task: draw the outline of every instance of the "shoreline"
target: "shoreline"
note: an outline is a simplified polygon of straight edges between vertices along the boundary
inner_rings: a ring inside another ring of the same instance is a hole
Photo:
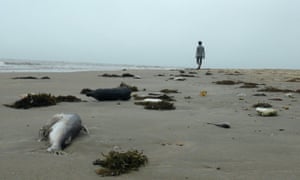
[[[291,79],[300,77],[300,70],[250,69],[205,69],[198,71],[190,69],[184,69],[162,70],[128,69],[124,71],[113,71],[63,72],[31,72],[1,73],[0,103],[5,104],[12,103],[20,98],[20,95],[27,93],[50,93],[54,95],[73,95],[81,98],[85,102],[73,103],[64,102],[53,106],[23,110],[0,106],[1,119],[0,134],[0,175],[5,179],[101,179],[94,171],[97,167],[92,165],[92,161],[101,157],[101,152],[106,153],[116,146],[124,150],[136,149],[141,150],[149,157],[149,164],[137,171],[114,178],[119,179],[280,179],[288,178],[295,179],[300,176],[299,161],[299,144],[300,106],[299,101],[300,93],[293,93],[293,98],[287,97],[285,92],[262,92],[267,95],[262,97],[253,96],[260,89],[270,86],[282,89],[298,90],[300,82],[286,82]],[[139,91],[132,93],[142,95],[159,91],[163,89],[176,89],[179,93],[168,94],[175,97],[174,105],[177,109],[163,111],[147,110],[140,106],[134,104],[135,100],[132,98],[128,101],[107,101],[99,102],[92,98],[84,96],[79,92],[84,88],[109,88],[116,87],[122,82],[138,87]],[[55,113],[78,113],[91,134],[78,136],[65,150],[66,155],[57,155],[46,152],[47,147],[45,143],[37,142],[38,136],[38,131]],[[270,117],[260,117],[251,105],[259,102],[266,102],[272,104],[274,108],[278,110],[278,116]],[[241,84],[227,85],[219,85],[213,82],[227,80],[257,83],[257,88],[240,88]],[[126,73],[137,75],[141,79],[136,79],[129,77],[102,77],[104,73],[120,75]],[[51,79],[11,79],[20,76],[49,76]],[[231,128],[225,129],[208,124],[219,122],[230,122]],[[174,77],[185,75],[185,81],[175,81]],[[208,91],[205,97],[199,95],[202,90]],[[281,101],[269,100],[280,97]]]

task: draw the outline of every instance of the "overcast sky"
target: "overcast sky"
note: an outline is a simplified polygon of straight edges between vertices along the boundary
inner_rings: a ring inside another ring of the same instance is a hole
[[[202,40],[206,49],[206,58],[202,67],[211,68],[293,68],[300,69],[300,0],[295,0],[0,0],[0,58],[10,58],[21,59],[92,62],[122,64],[156,65],[167,66],[196,67],[195,58],[195,50],[198,40]]]

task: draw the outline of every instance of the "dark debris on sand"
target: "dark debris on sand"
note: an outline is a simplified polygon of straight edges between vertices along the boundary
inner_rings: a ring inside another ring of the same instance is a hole
[[[117,87],[125,87],[129,89],[133,92],[135,92],[139,91],[138,88],[138,87],[127,84],[123,82],[121,82],[121,84]],[[93,89],[87,88],[83,88],[80,93],[81,94],[85,94],[85,95],[94,91]]]
[[[178,90],[174,89],[163,89],[161,90],[160,91],[160,92],[165,93],[178,93]]]
[[[27,94],[27,96],[17,101],[14,104],[10,105],[6,105],[5,103],[5,106],[18,109],[28,109],[34,107],[40,107],[56,105],[56,98],[50,94],[42,93],[40,94]]]
[[[144,153],[136,150],[129,151],[125,152],[120,152],[111,150],[107,155],[106,155],[102,153],[102,156],[106,159],[98,159],[93,162],[93,165],[99,165],[103,167],[95,171],[98,175],[105,176],[118,176],[125,173],[128,173],[133,170],[136,171],[142,166],[144,166],[148,163],[148,159],[146,155],[142,154]]]
[[[293,78],[286,81],[287,82],[300,82],[300,78]]]
[[[50,79],[50,77],[46,76],[44,76],[40,78],[32,76],[21,76],[19,77],[14,77],[11,79]]]
[[[57,103],[62,102],[81,102],[82,100],[81,99],[76,97],[76,96],[69,95],[65,96],[60,96],[62,95],[55,97]]]
[[[132,78],[137,77],[135,75],[128,73],[124,73],[121,75],[115,74],[111,74],[105,73],[100,76],[105,77],[119,77],[123,78],[130,77],[134,77]]]
[[[86,94],[90,92],[94,91],[94,90],[87,88],[83,88],[80,93],[81,94]]]
[[[5,106],[18,109],[27,109],[35,107],[42,107],[55,105],[60,102],[79,102],[82,100],[72,95],[64,96],[60,96],[56,97],[46,93],[35,94],[31,94],[29,93],[28,95],[23,98],[19,100],[12,104],[4,104],[4,106]]]
[[[266,94],[262,93],[255,93],[257,94],[253,94],[253,96],[268,96]]]
[[[215,125],[215,126],[227,129],[230,129],[231,127],[229,123],[227,122],[224,122],[220,123],[206,123],[208,124]]]
[[[283,92],[283,93],[298,92],[293,90],[287,89],[281,89],[270,86],[262,89],[256,90],[259,92]]]
[[[126,84],[127,83],[121,82],[122,83],[118,86],[121,87],[125,87],[129,88],[132,92],[137,92],[138,91],[138,87]]]
[[[272,105],[268,103],[257,103],[253,105],[252,106],[252,107],[257,108],[257,107],[268,108],[272,107]]]
[[[213,75],[212,72],[208,71],[204,74],[208,76],[210,75]]]
[[[214,82],[215,84],[222,85],[229,85],[244,84],[239,87],[241,88],[257,88],[259,84],[260,85],[264,85],[262,84],[255,83],[249,82],[238,81],[228,80],[223,80]]]
[[[163,100],[159,102],[151,102],[147,101],[135,102],[136,105],[143,105],[145,109],[154,110],[174,110],[175,108],[174,104],[170,102]]]
[[[238,71],[233,71],[235,72],[228,72],[224,74],[227,75],[234,75],[232,76],[244,75],[242,73]]]
[[[141,96],[142,95],[133,94],[132,97],[136,100],[143,100],[149,98],[155,99],[159,99],[167,101],[175,101],[174,97],[173,96],[169,96],[165,94],[159,95],[150,95],[152,94]]]
[[[257,88],[258,83],[257,85],[257,83],[245,82],[244,81],[244,85],[240,86],[240,88]]]
[[[219,85],[232,85],[238,84],[242,83],[239,81],[235,82],[237,81],[229,80],[223,80],[219,81],[213,82]]]

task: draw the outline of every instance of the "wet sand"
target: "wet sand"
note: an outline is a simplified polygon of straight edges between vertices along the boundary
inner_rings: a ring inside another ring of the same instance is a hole
[[[184,70],[183,74],[196,77],[188,77],[183,81],[177,81],[172,78],[181,74],[179,70],[139,70],[65,73],[1,73],[0,106],[1,121],[0,132],[0,173],[1,179],[111,179],[111,177],[100,177],[94,172],[98,167],[91,164],[94,160],[101,157],[101,152],[108,153],[113,147],[117,146],[124,150],[136,149],[144,152],[149,157],[149,164],[137,171],[122,175],[113,179],[255,179],[298,179],[300,175],[300,93],[293,93],[293,98],[289,97],[283,92],[257,92],[257,90],[270,86],[282,89],[289,89],[295,91],[300,89],[300,82],[286,82],[289,80],[300,77],[300,70],[246,70],[212,69],[212,70]],[[122,82],[138,87],[140,91],[132,93],[142,95],[159,91],[163,89],[176,89],[179,93],[168,94],[175,97],[175,110],[147,110],[140,106],[134,104],[135,100],[132,98],[128,101],[108,101],[100,102],[79,93],[84,88],[110,88],[118,86]],[[38,142],[38,131],[55,113],[78,113],[90,132],[89,136],[82,134],[71,143],[64,151],[65,155],[57,155],[46,152],[47,146],[45,142]],[[13,109],[1,105],[12,103],[19,99],[21,94],[32,93],[50,93],[55,96],[62,95],[73,95],[81,98],[85,102],[71,103],[63,102],[54,106],[26,109]],[[260,102],[270,103],[278,112],[278,116],[268,117],[262,117],[258,115],[252,105]],[[220,80],[230,80],[257,83],[257,88],[239,88],[243,84],[227,85],[219,85],[212,83]],[[129,73],[140,76],[141,80],[130,77],[101,77],[105,73],[116,74]],[[225,129],[206,123],[229,122],[232,128]],[[50,77],[50,79],[11,79],[20,76]],[[200,96],[200,91],[207,91],[206,97]],[[263,93],[267,96],[252,96],[257,93]],[[282,101],[269,100],[276,98]]]

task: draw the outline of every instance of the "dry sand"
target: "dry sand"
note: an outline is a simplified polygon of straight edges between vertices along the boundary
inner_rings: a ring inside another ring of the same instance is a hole
[[[196,73],[194,77],[187,77],[185,81],[170,80],[171,76],[180,74],[178,70],[129,70],[125,72],[141,76],[142,79],[97,77],[105,72],[45,73],[1,73],[0,84],[1,101],[0,112],[1,116],[0,137],[0,179],[112,179],[214,179],[300,179],[300,93],[294,93],[294,98],[285,97],[285,93],[275,93],[265,92],[265,97],[253,96],[258,90],[267,86],[295,90],[300,89],[300,82],[286,82],[288,79],[300,77],[300,70],[237,70],[209,70],[213,75],[206,75],[207,70],[185,70],[185,74]],[[118,86],[122,82],[136,86],[141,90],[137,94],[145,94],[163,89],[177,89],[180,93],[174,94],[176,110],[163,111],[151,110],[146,110],[134,104],[134,99],[127,101],[112,101],[98,102],[92,98],[79,94],[83,88],[109,88]],[[38,137],[38,131],[52,115],[62,112],[79,114],[90,131],[90,135],[81,135],[68,147],[64,150],[67,154],[57,155],[46,152],[46,143],[37,141]],[[99,167],[92,166],[92,161],[100,157],[101,152],[108,153],[115,145],[125,150],[133,149],[142,150],[149,159],[149,164],[138,171],[116,177],[100,177],[93,171]],[[30,92],[41,93],[50,93],[54,95],[74,95],[87,101],[78,103],[61,103],[54,106],[21,110],[9,108],[1,105],[12,103],[19,99],[19,95]],[[252,105],[259,102],[266,102],[272,104],[278,111],[279,116],[271,117],[262,117],[257,115]],[[245,89],[239,88],[242,84],[232,85],[217,85],[211,82],[220,80],[236,80],[264,84],[255,88]],[[50,80],[15,80],[10,78],[22,76],[50,76]],[[207,124],[207,122],[229,122],[233,128],[225,129]],[[207,96],[203,97],[198,94],[203,90],[207,90]],[[114,71],[105,73],[122,74],[126,71]],[[275,97],[283,100],[277,101],[268,100]]]

